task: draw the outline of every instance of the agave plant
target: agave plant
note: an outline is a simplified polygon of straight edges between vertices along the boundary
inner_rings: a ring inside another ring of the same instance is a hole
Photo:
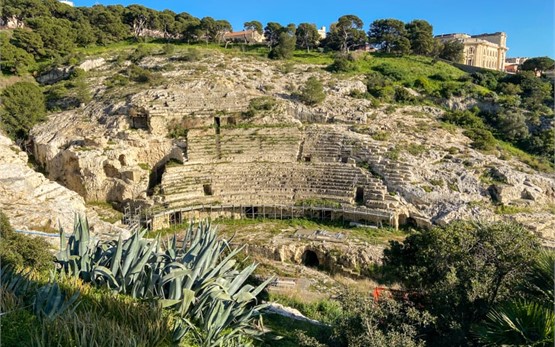
[[[174,339],[179,342],[189,331],[195,335],[202,346],[222,346],[225,340],[226,346],[234,341],[244,345],[245,336],[256,337],[260,332],[251,328],[253,321],[265,305],[255,305],[257,295],[267,286],[271,279],[256,287],[244,283],[256,268],[255,263],[239,271],[235,257],[243,248],[231,249],[229,241],[218,239],[216,229],[211,227],[208,222],[193,224],[183,233],[183,245],[178,248],[176,235],[163,245],[158,238],[149,240],[143,238],[146,231],[136,230],[129,239],[113,241],[92,243],[86,219],[76,220],[74,232],[65,245],[61,245],[61,250],[57,258],[64,272],[73,274],[98,286],[105,286],[116,292],[130,295],[135,298],[160,300],[161,306],[175,311],[179,316],[174,332]]]
[[[74,310],[77,306],[80,292],[76,291],[72,296],[68,298],[63,290],[59,286],[54,277],[46,285],[40,286],[30,279],[30,272],[21,273],[10,267],[0,267],[0,293],[10,293],[15,297],[29,300],[25,303],[33,307],[33,311],[39,318],[51,320],[58,317],[69,310]]]
[[[77,301],[80,295],[78,291],[68,298],[65,293],[60,288],[57,282],[51,280],[51,282],[39,288],[35,296],[33,304],[33,309],[36,315],[44,319],[51,320],[59,316],[67,311],[73,311],[78,305]]]

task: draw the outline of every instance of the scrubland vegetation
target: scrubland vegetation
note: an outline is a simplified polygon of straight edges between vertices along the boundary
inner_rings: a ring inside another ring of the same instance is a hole
[[[536,236],[515,223],[454,223],[446,227],[403,232],[385,229],[349,228],[350,233],[364,242],[387,245],[382,264],[371,269],[366,277],[385,289],[377,294],[365,290],[344,288],[341,295],[309,302],[267,293],[254,265],[206,225],[188,228],[181,246],[176,239],[163,240],[137,230],[129,239],[92,242],[85,221],[77,219],[73,237],[61,241],[61,251],[54,257],[47,242],[16,233],[0,210],[0,236],[1,278],[0,317],[2,346],[79,346],[83,345],[144,346],[360,346],[434,346],[553,345],[555,317],[553,310],[553,252],[542,249]],[[338,79],[361,77],[367,88],[350,92],[350,97],[369,99],[376,108],[387,104],[386,112],[394,112],[396,105],[428,105],[445,109],[441,126],[453,132],[460,128],[477,150],[517,159],[537,170],[552,172],[555,149],[553,122],[553,81],[533,74],[534,64],[515,76],[487,70],[467,74],[450,63],[460,60],[461,48],[455,41],[442,44],[433,39],[431,26],[424,21],[377,20],[365,32],[361,19],[353,15],[340,17],[325,41],[317,43],[313,25],[248,22],[244,25],[265,34],[267,45],[224,44],[223,33],[232,29],[228,22],[207,17],[200,19],[186,13],[160,12],[135,5],[71,8],[54,0],[6,0],[3,14],[25,23],[25,28],[0,31],[2,59],[0,126],[12,139],[25,140],[33,126],[46,119],[48,113],[78,108],[92,99],[88,73],[75,67],[87,57],[105,55],[119,68],[103,85],[114,92],[164,84],[163,68],[149,68],[141,63],[150,56],[164,56],[171,62],[198,63],[216,53],[265,60],[284,60],[273,64],[285,75],[301,64]],[[292,99],[312,107],[326,102],[326,85],[313,76],[297,90],[291,90]],[[296,308],[321,325],[297,321],[263,311],[265,298]],[[275,96],[254,97],[242,116],[249,119],[272,111],[276,105]],[[53,85],[39,85],[34,78],[55,68],[68,69],[66,77]],[[318,227],[312,220],[277,221],[270,233],[286,227]],[[223,221],[229,233],[260,221]],[[499,206],[495,212],[503,216],[526,211],[524,207]],[[177,121],[169,135],[178,139],[187,134],[187,127]],[[478,106],[454,111],[448,103],[469,101]],[[146,29],[164,32],[160,38],[150,38],[140,34]],[[389,132],[373,133],[375,141],[388,141]],[[333,206],[330,201],[303,201],[308,205]],[[379,50],[373,53],[357,51],[368,43]],[[406,148],[409,153],[420,154],[424,148],[413,145]],[[395,158],[399,151],[395,149],[385,154]],[[542,69],[552,68],[552,62],[546,61]],[[397,35],[384,35],[393,27]],[[327,224],[330,230],[346,228]]]

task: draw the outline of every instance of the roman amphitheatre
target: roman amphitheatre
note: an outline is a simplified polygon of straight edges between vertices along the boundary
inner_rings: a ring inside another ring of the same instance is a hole
[[[150,228],[163,228],[212,213],[233,218],[247,217],[286,218],[309,213],[328,220],[344,219],[376,226],[411,226],[426,227],[462,218],[500,218],[492,211],[493,201],[528,207],[515,217],[547,238],[552,238],[553,218],[543,207],[553,202],[553,180],[548,176],[534,172],[516,160],[506,160],[468,148],[469,140],[458,130],[446,129],[439,120],[444,111],[434,106],[375,106],[371,101],[348,97],[354,92],[364,92],[365,84],[360,76],[339,79],[315,65],[296,64],[284,72],[284,63],[262,62],[249,58],[216,53],[192,63],[169,58],[151,57],[144,59],[144,67],[163,69],[164,84],[143,90],[134,86],[108,89],[103,85],[118,67],[107,56],[85,61],[97,101],[79,109],[55,114],[32,131],[32,147],[37,161],[45,168],[49,178],[78,193],[86,202],[105,201],[122,206],[129,203],[149,213]],[[290,95],[311,75],[323,79],[327,97],[322,104],[309,108]],[[452,107],[466,107],[476,100],[459,98]],[[482,177],[501,177],[492,184]]]
[[[555,177],[551,165],[490,135],[488,147],[479,147],[483,132],[472,133],[462,120],[479,118],[478,112],[500,112],[508,98],[470,80],[472,75],[445,61],[423,56],[352,52],[348,61],[357,66],[353,73],[332,70],[339,57],[323,52],[296,52],[290,61],[271,60],[252,47],[178,44],[166,53],[167,44],[125,44],[104,49],[91,49],[76,63],[55,67],[35,76],[47,95],[48,117],[31,128],[26,142],[16,143],[0,133],[0,207],[15,230],[47,239],[56,251],[59,271],[74,267],[81,260],[80,279],[119,294],[133,293],[134,304],[123,307],[138,307],[140,281],[131,287],[127,282],[161,269],[150,283],[162,282],[156,293],[177,317],[177,306],[189,308],[188,316],[197,308],[183,304],[191,288],[170,288],[171,270],[193,277],[191,269],[171,262],[197,239],[219,249],[212,261],[238,259],[212,267],[203,262],[205,275],[225,268],[227,278],[242,277],[249,300],[258,300],[265,285],[270,288],[264,300],[275,301],[264,315],[270,317],[269,329],[257,326],[258,331],[290,334],[298,327],[319,339],[320,330],[329,332],[336,319],[306,309],[315,305],[330,315],[347,290],[352,290],[371,303],[386,298],[422,300],[423,290],[406,285],[400,280],[390,281],[383,266],[395,243],[444,230],[460,232],[459,222],[513,224],[540,240],[533,250],[555,246]],[[133,242],[144,247],[133,255],[146,261],[169,261],[162,266],[138,262],[137,269],[117,287],[116,283],[127,265],[105,260],[130,254]],[[93,267],[72,254],[83,239],[97,247],[84,250],[96,261],[108,262]],[[83,82],[91,96],[87,102],[76,102],[74,96],[55,97],[62,88],[73,91]],[[317,102],[305,103],[302,96],[315,79],[325,95]],[[188,223],[206,220],[218,226],[221,238],[212,230],[194,233]],[[205,289],[221,284],[211,279],[196,282],[196,304],[208,295]],[[530,127],[542,131],[553,127],[553,115],[541,114]],[[520,249],[505,239],[501,255]],[[182,257],[197,260],[205,255],[194,250]],[[174,336],[182,327],[176,323],[164,333]],[[83,221],[75,216],[86,216],[90,228],[83,232]],[[76,280],[86,294],[88,284]],[[297,307],[305,316],[281,304]],[[373,85],[373,80],[386,81],[384,85]],[[294,344],[302,338],[287,336]],[[136,57],[146,46],[150,52]],[[389,96],[376,93],[389,90]]]

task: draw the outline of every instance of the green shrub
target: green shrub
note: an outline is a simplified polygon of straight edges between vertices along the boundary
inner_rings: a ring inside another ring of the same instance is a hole
[[[140,62],[143,58],[152,54],[152,49],[147,46],[143,44],[139,44],[135,50],[133,52],[127,59],[135,63],[136,63]]]
[[[384,76],[394,81],[401,81],[404,79],[404,75],[399,70],[397,67],[391,64],[387,63],[383,63],[381,64],[372,68],[372,69],[380,73]]]
[[[482,129],[486,127],[482,119],[474,112],[470,110],[466,110],[462,111],[458,110],[451,111],[447,111],[442,118],[442,120],[452,124],[454,124],[464,128],[482,128]]]
[[[420,92],[426,93],[428,94],[432,92],[433,88],[432,84],[431,83],[428,78],[424,77],[419,77],[414,81],[413,85],[416,90]]]
[[[175,45],[168,43],[163,46],[163,52],[164,54],[169,56],[174,54],[175,52]]]
[[[374,72],[367,75],[367,80],[366,84],[367,86],[367,90],[369,94],[384,101],[388,101],[392,100],[395,94],[395,90],[391,81],[385,78],[381,73]]]
[[[338,54],[334,58],[334,60],[332,64],[328,66],[328,70],[332,72],[343,73],[354,72],[357,68],[352,55]]]
[[[37,342],[32,339],[36,336],[39,329],[40,323],[37,317],[27,310],[22,308],[18,308],[8,313],[0,318],[0,326],[2,346],[33,346],[35,342]],[[6,296],[6,291],[1,294]]]
[[[26,137],[31,128],[36,124],[42,121],[46,118],[46,108],[45,97],[40,89],[36,84],[29,82],[18,82],[5,88],[1,95],[3,109],[0,110],[0,115],[1,125],[10,137],[15,138],[22,138]]]
[[[36,237],[32,237],[22,234],[17,233],[11,226],[7,217],[1,210],[0,212],[0,256],[2,267],[9,264],[18,268],[29,267],[40,271],[48,269],[53,267],[53,256],[50,252],[50,244],[41,238]]]
[[[394,98],[396,102],[403,103],[412,103],[416,101],[416,97],[410,93],[411,92],[404,87],[399,86],[394,89]]]
[[[104,85],[108,88],[112,88],[120,86],[126,86],[129,82],[129,78],[120,74],[116,74],[109,77],[104,81]]]
[[[193,62],[201,60],[203,56],[200,50],[196,48],[188,48],[185,52],[181,53],[177,58],[177,60],[189,62]]]
[[[157,85],[161,84],[164,80],[163,76],[159,73],[152,72],[148,70],[133,64],[128,67],[126,71],[130,79],[138,83],[144,84]]]
[[[471,145],[473,148],[487,151],[493,149],[495,145],[495,139],[493,135],[490,130],[479,128],[469,128],[462,133],[473,141]]]
[[[441,88],[439,91],[439,96],[446,98],[450,98],[454,96],[461,96],[465,94],[464,89],[460,83],[454,82],[448,81],[450,82],[442,82],[441,84]]]
[[[326,96],[323,87],[322,83],[316,77],[312,76],[306,81],[299,94],[300,101],[307,105],[313,106],[320,103],[325,100]]]
[[[275,98],[268,96],[262,96],[264,97],[259,97],[251,99],[249,103],[249,108],[258,111],[267,111],[271,110],[276,106],[276,102]]]
[[[435,319],[426,310],[417,310],[410,301],[396,301],[384,295],[378,301],[367,294],[363,295],[355,292],[346,292],[339,297],[344,313],[337,320],[333,326],[334,337],[339,346],[362,347],[370,346],[381,347],[395,346],[414,347],[424,347],[424,342],[421,338],[423,332],[431,327]]]
[[[451,80],[450,76],[447,74],[443,72],[438,72],[438,73],[431,75],[430,78],[431,79],[438,81],[443,81],[441,82],[449,81]]]

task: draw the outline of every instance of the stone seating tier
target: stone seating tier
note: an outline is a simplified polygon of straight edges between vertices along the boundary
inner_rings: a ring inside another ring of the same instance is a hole
[[[180,167],[170,167],[164,175],[162,183],[162,191],[165,197],[165,202],[174,204],[178,201],[192,199],[203,201],[204,197],[210,197],[222,202],[230,199],[237,203],[250,203],[249,199],[258,196],[257,201],[264,203],[275,203],[267,200],[264,196],[279,196],[281,203],[290,203],[295,200],[304,199],[324,199],[353,204],[357,187],[363,187],[365,197],[375,199],[383,198],[387,191],[384,185],[378,180],[363,173],[356,167],[343,164],[312,164],[308,165],[295,163],[245,163],[233,164],[187,164]],[[209,192],[205,191],[204,185],[209,186]]]

